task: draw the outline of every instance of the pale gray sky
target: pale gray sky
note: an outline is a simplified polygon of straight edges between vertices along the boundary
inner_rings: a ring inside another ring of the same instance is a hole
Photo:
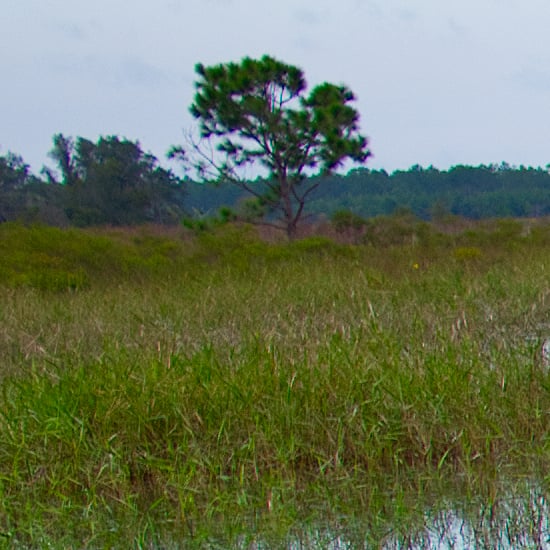
[[[543,166],[550,162],[550,0],[281,0],[84,0],[3,0],[0,21],[0,155],[10,151],[21,154],[37,173],[46,162],[54,133],[90,138],[115,134],[140,141],[144,149],[162,158],[171,145],[183,142],[183,132],[194,124],[187,110],[193,97],[194,63],[212,64],[268,54],[302,68],[310,85],[325,81],[347,84],[357,95],[363,133],[369,136],[373,156],[368,166],[392,170],[418,164],[444,169],[455,164],[501,163]]]

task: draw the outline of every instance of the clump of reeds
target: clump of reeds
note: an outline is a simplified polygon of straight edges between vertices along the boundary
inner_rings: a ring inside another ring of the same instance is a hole
[[[236,229],[192,239],[98,237],[86,232],[52,233],[66,263],[85,270],[89,283],[69,292],[13,284],[13,277],[2,290],[0,346],[5,350],[0,411],[0,534],[14,545],[119,546],[130,539],[144,545],[180,539],[200,543],[219,535],[233,541],[244,533],[259,532],[281,535],[307,519],[330,518],[336,522],[366,512],[373,537],[399,522],[408,526],[443,494],[471,495],[484,490],[491,499],[502,477],[535,477],[547,467],[550,397],[547,373],[534,365],[534,343],[525,337],[546,321],[550,259],[541,253],[544,242],[524,240],[521,247],[476,245],[476,255],[456,253],[458,246],[409,244],[385,248],[340,245],[318,238],[285,245],[260,243],[251,233]],[[73,260],[80,254],[95,254],[100,247],[102,262]],[[66,251],[65,235],[82,244],[82,251]],[[131,267],[134,260],[139,276],[133,277]]]

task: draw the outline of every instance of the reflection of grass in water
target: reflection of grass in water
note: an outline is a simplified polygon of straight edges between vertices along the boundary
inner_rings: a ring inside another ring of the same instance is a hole
[[[72,269],[82,269],[88,280],[86,288],[62,292],[14,285],[12,277],[2,292],[0,347],[4,350],[0,440],[0,530],[19,543],[106,546],[134,541],[144,545],[170,535],[202,541],[216,533],[228,540],[247,530],[276,538],[316,518],[344,527],[360,517],[376,543],[398,526],[412,533],[424,510],[443,506],[437,495],[460,494],[496,502],[500,478],[534,477],[548,466],[547,448],[550,402],[547,375],[536,368],[533,357],[548,316],[549,259],[542,242],[523,240],[518,247],[479,244],[474,263],[455,256],[448,246],[345,247],[320,239],[270,247],[241,232],[228,232],[183,242],[160,237],[114,235],[109,238],[71,231],[72,248],[67,248],[62,231],[40,246]],[[102,260],[86,261],[99,244],[103,247]],[[22,241],[29,235],[19,228]]]
[[[286,538],[288,548],[340,549],[345,548],[371,548],[423,550],[427,549],[440,550],[482,548],[519,549],[546,548],[550,535],[549,505],[543,493],[524,482],[521,487],[506,486],[503,497],[489,505],[486,500],[475,500],[461,506],[459,501],[449,502],[447,509],[442,502],[439,508],[430,509],[414,523],[409,521],[404,524],[391,525],[376,538],[372,536],[369,524],[359,518],[346,524],[339,522],[310,524],[301,529],[294,529]],[[261,540],[269,547],[279,547],[280,541],[274,540]],[[241,548],[247,547],[244,543]]]
[[[410,525],[408,530],[390,534],[384,541],[384,548],[438,549],[463,548],[496,548],[509,549],[546,548],[550,535],[549,507],[545,490],[529,481],[524,480],[517,483],[503,483],[501,487],[502,491],[496,499],[474,498],[464,503],[458,496],[455,500],[449,500],[447,505],[441,503],[438,508],[429,510],[425,514],[421,525]],[[358,545],[355,540],[351,547]],[[359,524],[357,530],[362,531]]]

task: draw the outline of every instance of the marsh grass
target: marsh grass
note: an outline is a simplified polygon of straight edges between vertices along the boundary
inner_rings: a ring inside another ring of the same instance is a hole
[[[450,496],[460,501],[477,498],[495,503],[513,479],[535,479],[546,488],[545,472],[549,466],[550,380],[534,359],[540,340],[549,329],[550,269],[547,240],[514,232],[508,239],[459,235],[452,241],[388,247],[340,245],[319,237],[284,245],[262,243],[249,230],[231,227],[191,238],[184,235],[112,234],[0,226],[0,245],[4,253],[0,343],[3,357],[0,415],[0,537],[12,546],[40,546],[135,547],[177,544],[220,546],[252,543],[257,536],[276,545],[307,525],[328,524],[332,532],[360,520],[374,545],[400,526],[404,538],[422,527],[425,509],[437,510]],[[68,272],[82,271],[86,286],[33,284],[32,272],[51,269],[45,256],[56,260]]]

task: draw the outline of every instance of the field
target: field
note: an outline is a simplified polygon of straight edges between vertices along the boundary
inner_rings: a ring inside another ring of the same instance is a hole
[[[512,492],[529,494],[532,482],[546,498],[550,460],[550,380],[538,353],[543,338],[550,336],[550,224],[541,223],[527,231],[516,221],[501,221],[450,234],[423,226],[400,242],[347,245],[319,236],[288,243],[265,242],[251,228],[226,226],[199,235],[148,228],[129,230],[68,230],[0,224],[1,357],[0,392],[0,546],[13,547],[216,547],[247,546],[258,540],[276,547],[291,536],[302,540],[318,527],[379,546],[391,535],[406,539],[422,529],[426,511],[491,509]]]

